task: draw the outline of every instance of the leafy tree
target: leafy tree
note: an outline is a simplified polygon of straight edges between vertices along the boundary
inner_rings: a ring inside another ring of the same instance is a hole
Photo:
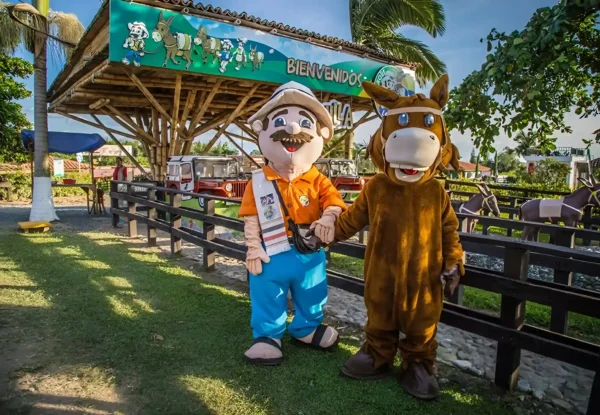
[[[473,148],[471,152],[469,162],[475,164],[477,161],[477,154],[475,148]]]
[[[33,0],[33,5],[25,3],[13,5],[0,1],[0,53],[13,53],[20,44],[34,55],[34,121],[35,125],[34,170],[34,193],[30,220],[45,220],[52,221],[58,219],[53,207],[48,154],[47,78],[47,50],[50,45],[50,52],[59,57],[63,57],[68,60],[73,49],[83,34],[85,29],[75,15],[52,11],[49,7],[49,0]]]
[[[22,106],[13,100],[23,99],[31,96],[31,92],[27,90],[24,84],[16,81],[15,78],[28,78],[33,72],[33,68],[31,64],[24,60],[10,57],[4,54],[0,53],[0,162],[24,162],[28,160],[28,156],[23,145],[20,136],[21,129],[31,128],[31,124],[22,111]]]
[[[503,173],[517,171],[523,166],[523,164],[515,153],[510,151],[511,150],[505,147],[505,150],[496,156],[496,168],[499,173]]]
[[[214,156],[218,156],[237,155],[239,154],[237,150],[230,147],[229,144],[225,142],[226,143],[221,143],[213,146],[210,151],[208,155]],[[206,143],[194,142],[190,151],[190,155],[202,155],[204,150],[206,147]]]
[[[353,41],[379,51],[383,51],[402,59],[420,64],[416,71],[417,79],[420,83],[437,80],[446,70],[444,63],[422,42],[409,39],[397,32],[402,27],[408,25],[420,27],[434,37],[441,35],[445,32],[445,16],[443,7],[438,0],[349,0],[351,36]]]
[[[543,185],[544,184],[553,187],[559,187],[562,185],[566,186],[566,176],[570,173],[571,169],[568,165],[560,162],[552,158],[547,158],[537,163],[535,171],[530,179],[532,183]]]
[[[507,34],[493,29],[486,39],[488,54],[480,70],[475,71],[465,78],[462,84],[450,92],[450,102],[445,113],[449,129],[457,128],[461,133],[470,130],[476,146],[484,151],[491,151],[495,137],[503,130],[509,137],[521,130],[537,135],[539,140],[544,139],[555,132],[572,132],[571,127],[565,123],[564,115],[573,109],[583,118],[600,114],[600,31],[597,26],[600,13],[600,0],[561,0],[556,6],[538,9],[523,30]]]
[[[254,156],[258,156],[262,155],[262,154],[259,149],[256,149],[251,151],[250,155]]]

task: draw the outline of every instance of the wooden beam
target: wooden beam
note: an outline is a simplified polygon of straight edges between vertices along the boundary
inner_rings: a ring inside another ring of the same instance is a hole
[[[109,130],[99,119],[95,114],[91,114],[92,118],[101,126],[111,139],[115,141],[119,147],[134,164],[146,177],[151,177],[141,165],[137,161],[125,148],[122,144]]]
[[[190,137],[195,137],[216,127],[223,123],[230,113],[230,111],[223,111],[212,120],[203,124],[193,131]],[[270,96],[269,98],[265,98],[258,101],[246,108],[241,111],[237,116],[242,116],[260,107],[270,100]]]
[[[183,139],[185,139],[187,133],[186,124],[190,112],[193,106],[197,92],[197,90],[190,90],[187,95],[186,101],[181,118],[179,124],[178,136],[180,137],[177,141],[174,152],[174,154],[181,154],[183,142]]]
[[[68,118],[69,118],[82,123],[102,130],[103,128],[99,125],[89,121],[83,118],[76,116],[60,111],[56,111],[56,113]],[[136,139],[136,136],[131,134],[126,133],[121,131],[106,127],[108,128],[106,129],[112,133],[120,135],[124,137],[135,139]]]
[[[258,141],[258,135],[250,128],[245,125],[244,122],[238,121],[234,121],[234,122],[238,128],[239,128],[251,137]]]
[[[227,134],[228,134],[232,137],[240,139],[251,143],[257,145],[258,141],[251,137],[245,137],[241,135],[234,133],[228,131]]]
[[[161,104],[156,100],[152,94],[139,79],[136,75],[127,68],[123,67],[123,69],[126,73],[136,85],[152,105],[154,107],[160,112],[162,116],[166,118],[169,122],[173,122],[172,121],[171,117]]]
[[[222,82],[220,77],[215,83],[212,89],[208,95],[198,111],[193,117],[188,130],[192,131],[196,128],[196,124],[201,120],[209,106],[214,97],[217,93]],[[189,139],[190,134],[186,134]]]
[[[168,131],[167,118],[163,116],[161,119],[161,141],[159,149],[160,149],[160,157],[158,160],[160,172],[160,178],[162,179],[167,174],[164,170],[166,166],[167,159],[168,143]]]
[[[92,109],[99,109],[103,107],[105,105],[111,102],[110,101],[110,100],[105,98],[101,98],[89,105],[89,108]]]
[[[105,107],[117,117],[115,121],[119,122],[118,119],[122,119],[124,123],[128,124],[132,129],[133,127],[134,132],[145,138],[152,143],[157,144],[153,136],[152,136],[145,131],[144,130],[141,125],[136,124],[130,117],[122,113],[116,108],[109,104],[106,104]]]
[[[260,168],[262,167],[252,158],[252,156],[245,152],[243,148],[238,144],[235,141],[229,134],[228,132],[224,132],[224,136],[245,156],[257,167]]]
[[[169,155],[172,156],[174,155],[176,144],[177,146],[177,137],[179,121],[179,112],[181,93],[182,74],[177,74],[175,82],[175,87],[173,105],[173,109],[171,121],[171,129],[169,151]]]
[[[236,109],[231,113],[215,136],[208,142],[202,154],[207,154],[208,152],[217,141],[224,132],[229,125],[238,115],[243,109],[247,102],[253,95],[256,90],[259,86],[258,82],[250,89],[248,93],[239,103]]]
[[[368,117],[372,111],[368,111],[353,125],[352,129],[347,130],[344,134],[331,144],[328,149],[327,152],[322,155],[322,159],[326,157],[341,143],[343,143],[346,138],[349,134],[354,132],[356,128],[362,124],[372,120],[379,116],[375,115]]]

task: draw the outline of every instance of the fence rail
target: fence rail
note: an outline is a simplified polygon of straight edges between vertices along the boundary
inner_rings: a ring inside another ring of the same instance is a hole
[[[466,251],[504,258],[504,268],[501,273],[467,265],[466,272],[454,297],[445,303],[441,319],[444,323],[498,342],[496,361],[495,384],[509,390],[515,390],[518,380],[521,350],[526,350],[596,372],[588,407],[587,415],[600,413],[600,346],[566,335],[567,313],[572,312],[600,319],[600,293],[569,286],[572,272],[581,272],[591,275],[600,275],[600,255],[562,246],[515,240],[511,238],[459,233]],[[214,231],[216,225],[243,232],[243,221],[215,214],[215,201],[221,200],[231,203],[240,203],[228,199],[179,191],[146,184],[134,184],[146,189],[145,196],[136,191],[131,183],[114,181],[111,185],[111,211],[113,218],[126,217],[130,236],[138,236],[137,223],[146,223],[148,245],[156,245],[157,229],[169,233],[171,240],[171,251],[174,256],[182,251],[181,241],[187,241],[203,249],[203,266],[207,271],[215,267],[215,253],[243,261],[246,249],[244,245],[217,238]],[[500,294],[502,298],[499,317],[461,306],[462,289],[465,285]],[[552,308],[551,331],[524,323],[526,301],[542,304]],[[364,280],[328,269],[329,285],[362,296],[364,291]],[[528,265],[540,263],[555,270],[555,282],[549,283],[528,278]],[[333,245],[329,251],[357,258],[364,259],[366,246],[359,243],[348,242]],[[181,207],[181,197],[185,196],[204,197],[203,211]],[[182,226],[182,216],[202,221],[202,233]],[[570,229],[568,233],[574,238],[575,233],[591,231]],[[126,185],[127,192],[118,192],[118,184]],[[127,208],[119,208],[119,201],[127,201]],[[139,206],[144,207],[144,215],[137,210]],[[162,211],[164,220],[157,218]],[[168,203],[163,195],[169,195]]]

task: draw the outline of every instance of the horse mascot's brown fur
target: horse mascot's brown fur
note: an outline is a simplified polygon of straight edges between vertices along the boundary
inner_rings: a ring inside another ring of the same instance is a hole
[[[362,83],[366,92],[376,103],[390,109],[378,131],[371,139],[368,149],[374,163],[381,172],[372,178],[349,209],[337,219],[335,235],[336,241],[347,240],[368,225],[371,229],[366,249],[364,275],[365,279],[364,296],[368,319],[365,329],[366,341],[359,352],[344,363],[342,374],[357,379],[376,379],[392,374],[393,362],[399,348],[403,359],[400,384],[411,394],[419,398],[430,399],[439,395],[439,388],[434,376],[437,345],[435,336],[442,309],[444,292],[449,295],[454,291],[464,273],[462,248],[459,242],[458,221],[447,194],[434,176],[443,156],[445,148],[450,145],[441,110],[448,100],[448,77],[444,74],[433,87],[428,98],[423,93],[401,98],[394,92],[369,82]],[[400,331],[407,337],[399,340]]]

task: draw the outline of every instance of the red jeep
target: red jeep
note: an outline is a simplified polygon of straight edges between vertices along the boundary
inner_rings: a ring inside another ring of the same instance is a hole
[[[167,165],[167,187],[190,192],[209,194],[222,197],[241,199],[244,193],[248,180],[243,177],[240,172],[239,161],[233,158],[213,156],[193,156],[173,156],[168,158]]]
[[[358,176],[355,161],[338,158],[330,159],[324,158],[326,159],[319,159],[315,164],[318,170],[330,179],[334,186],[341,192],[343,192],[344,199],[349,200],[352,194],[360,193],[364,185],[364,180]]]

